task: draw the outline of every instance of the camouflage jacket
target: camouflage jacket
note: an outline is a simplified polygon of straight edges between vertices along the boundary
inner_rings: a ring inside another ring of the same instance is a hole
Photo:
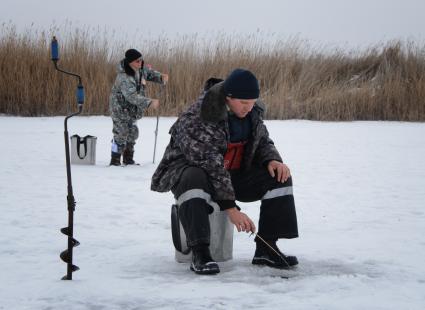
[[[124,70],[123,61],[121,61],[118,66],[117,71],[117,75],[109,99],[109,107],[112,118],[119,119],[125,121],[136,120],[142,118],[144,112],[149,106],[151,102],[151,99],[145,96],[146,81],[151,81],[159,83],[162,83],[161,73],[145,67],[141,71],[136,73],[134,77],[127,74]],[[140,80],[141,81],[139,92],[137,88]],[[140,74],[142,74],[142,78],[140,79]]]
[[[183,170],[190,165],[202,168],[208,175],[215,192],[213,196],[213,200],[236,200],[229,172],[224,167],[224,154],[226,153],[229,136],[228,114],[225,96],[223,89],[223,83],[219,83],[203,94],[199,98],[189,109],[180,116],[170,129],[171,138],[163,157],[152,178],[151,188],[153,191],[164,192],[169,191],[178,181]],[[271,160],[283,161],[269,136],[262,119],[264,108],[263,104],[258,100],[254,107],[247,117],[251,117],[252,125],[252,133],[251,138],[245,146],[244,156],[242,162],[242,169],[249,169],[253,164],[265,165]]]

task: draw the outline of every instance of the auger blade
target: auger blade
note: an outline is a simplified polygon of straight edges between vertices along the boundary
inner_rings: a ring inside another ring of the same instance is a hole
[[[73,238],[72,239],[73,247],[76,247],[80,245],[80,242],[77,240]]]
[[[70,235],[69,228],[70,227],[63,227],[65,228],[61,228],[60,231],[64,234],[68,236]]]
[[[73,272],[80,270],[80,268],[78,266],[74,265],[72,265],[71,268]]]
[[[69,263],[70,261],[69,257],[69,253],[68,250],[66,250],[60,253],[60,257],[65,263]]]
[[[76,265],[72,265],[71,268],[72,272],[78,271],[80,268],[77,266]],[[64,276],[60,279],[65,280],[71,280],[67,277],[69,276],[67,275]]]

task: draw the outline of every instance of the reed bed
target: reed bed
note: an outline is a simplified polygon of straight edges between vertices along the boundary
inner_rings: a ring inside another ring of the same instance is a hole
[[[169,39],[165,34],[154,38],[140,38],[140,44],[132,45],[116,38],[117,34],[110,31],[94,28],[63,27],[53,26],[48,30],[40,30],[31,27],[21,33],[11,24],[2,24],[0,30],[0,113],[25,116],[43,116],[64,115],[76,110],[75,101],[76,80],[55,71],[50,56],[50,41],[53,35],[58,37],[60,45],[60,67],[81,75],[86,92],[84,115],[108,115],[108,99],[110,90],[116,74],[116,66],[127,48],[138,48],[143,54],[146,62],[159,71],[169,73],[171,79],[164,92],[152,82],[148,87],[148,95],[153,98],[159,98],[161,103],[160,114],[166,116],[176,116],[199,96],[205,80],[212,76],[224,78],[233,68],[242,67],[253,71],[260,80],[262,98],[267,107],[266,119],[301,119],[334,121],[351,120],[378,120],[425,121],[425,46],[410,41],[391,41],[357,51],[336,49],[332,51],[315,46],[297,38],[270,38],[261,33],[245,35],[218,33],[207,38],[196,34]]]

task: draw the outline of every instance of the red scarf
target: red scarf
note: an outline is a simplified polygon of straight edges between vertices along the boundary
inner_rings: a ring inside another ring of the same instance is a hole
[[[244,151],[244,146],[247,142],[241,142],[233,143],[229,142],[227,146],[227,150],[224,156],[224,165],[225,169],[229,170],[240,169]]]

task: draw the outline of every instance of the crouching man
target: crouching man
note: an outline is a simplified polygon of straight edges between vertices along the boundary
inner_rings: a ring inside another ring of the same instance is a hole
[[[151,190],[161,192],[172,191],[179,207],[179,218],[186,234],[187,244],[191,249],[193,254],[190,269],[199,274],[212,274],[219,273],[219,267],[212,257],[209,250],[210,236],[209,215],[213,210],[210,204],[217,203],[222,211],[227,213],[231,222],[235,225],[239,232],[256,232],[256,227],[252,220],[237,206],[236,201],[247,202],[261,200],[258,234],[256,238],[256,248],[252,263],[256,265],[264,265],[276,268],[287,268],[298,264],[297,257],[284,255],[275,244],[279,238],[298,238],[297,220],[292,189],[292,181],[289,169],[283,162],[268,133],[262,119],[264,108],[258,97],[260,93],[258,79],[249,70],[235,69],[225,80],[217,83],[205,90],[198,100],[184,113],[178,119],[170,129],[171,138],[163,157],[152,178]]]

